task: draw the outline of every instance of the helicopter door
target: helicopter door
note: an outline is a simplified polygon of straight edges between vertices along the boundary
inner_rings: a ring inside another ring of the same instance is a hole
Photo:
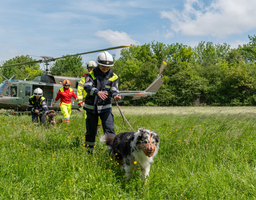
[[[43,96],[45,97],[47,104],[48,107],[51,107],[52,105],[53,100],[54,102],[53,97],[54,99],[53,94],[53,88],[52,84],[50,85],[33,85],[33,90],[37,88],[41,88],[43,91]]]
[[[25,102],[27,106],[29,99],[32,94],[31,88],[32,90],[31,85],[23,84],[22,84],[20,89],[21,95],[23,98],[23,105]]]

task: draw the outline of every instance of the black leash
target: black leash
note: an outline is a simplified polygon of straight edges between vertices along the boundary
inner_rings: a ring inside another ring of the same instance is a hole
[[[119,106],[117,101],[115,99],[115,102],[119,110],[122,117],[123,117],[123,121],[124,119],[133,131],[134,132],[136,132],[130,124],[123,114]]]

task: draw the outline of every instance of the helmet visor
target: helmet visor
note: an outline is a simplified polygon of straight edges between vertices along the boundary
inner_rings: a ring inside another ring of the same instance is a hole
[[[102,64],[104,66],[113,66],[114,62],[112,61],[110,61],[98,60],[98,64]]]

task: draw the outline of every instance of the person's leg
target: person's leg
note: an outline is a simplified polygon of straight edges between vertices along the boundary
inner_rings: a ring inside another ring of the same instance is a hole
[[[110,112],[106,112],[104,113],[100,113],[100,117],[101,119],[104,132],[104,134],[109,133],[107,134],[112,134],[116,135],[114,129],[114,118],[112,113]]]
[[[110,110],[110,112],[101,113],[100,116],[102,123],[104,134],[111,134],[116,135],[114,129],[114,120],[113,115]],[[112,147],[110,146],[108,146],[108,150],[111,155],[112,149]]]
[[[46,123],[46,115],[44,114],[39,114],[39,118],[42,125]]]
[[[97,114],[92,114],[94,113],[87,112],[86,124],[86,128],[85,143],[85,147],[88,148],[88,152],[92,154],[95,146],[95,139],[97,132],[98,116]]]
[[[38,114],[31,112],[32,120],[32,122],[36,125],[38,125]]]
[[[69,119],[70,119],[72,108],[72,104],[70,103],[68,104],[67,105],[68,115]]]
[[[61,103],[60,107],[61,111],[64,116],[64,123],[65,121],[68,125],[70,121],[69,116],[67,105],[66,103]]]

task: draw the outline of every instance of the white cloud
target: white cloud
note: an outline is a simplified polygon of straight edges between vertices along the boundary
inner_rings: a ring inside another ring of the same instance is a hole
[[[205,6],[200,0],[187,0],[182,11],[179,11],[174,9],[171,11],[161,11],[161,18],[168,18],[171,22],[171,28],[174,32],[189,36],[204,36],[208,35],[218,37],[224,37],[233,34],[241,34],[246,32],[252,29],[256,28],[256,14],[255,10],[256,6],[256,0],[217,0],[213,1],[209,6]]]
[[[129,45],[131,44],[136,45],[139,43],[132,39],[131,39],[129,35],[127,33],[123,32],[114,31],[110,30],[105,30],[107,31],[100,31],[96,32],[96,36],[103,38],[111,45],[114,46],[125,45]]]
[[[244,44],[248,44],[249,42],[250,41],[246,41],[236,40],[230,43],[231,48],[238,48],[239,45],[243,46]]]
[[[123,32],[114,31],[110,30],[105,30],[107,31],[100,31],[96,32],[96,36],[103,38],[111,45],[114,46],[131,45],[131,44],[135,45],[138,45],[139,43],[132,39],[130,37],[127,33]],[[120,56],[121,49],[115,51],[116,56],[117,60]]]

